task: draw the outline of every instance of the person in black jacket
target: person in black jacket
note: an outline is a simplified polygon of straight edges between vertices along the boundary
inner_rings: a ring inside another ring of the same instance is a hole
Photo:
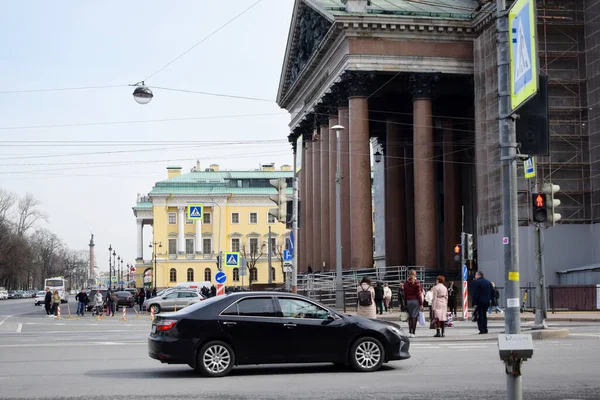
[[[46,292],[44,301],[45,309],[46,312],[48,317],[52,316],[52,294],[49,288],[47,286],[46,288]]]
[[[84,289],[80,289],[82,290],[76,295],[76,301],[78,302],[77,311],[76,315],[79,316],[83,317],[85,308],[89,300],[88,296]]]
[[[473,305],[477,308],[478,315],[477,320],[478,329],[480,334],[488,334],[487,320],[487,316],[486,312],[494,295],[494,290],[490,281],[485,279],[483,272],[477,271],[474,279],[471,284],[471,292]]]
[[[381,282],[377,282],[377,283],[374,289],[375,294],[375,298],[376,312],[379,314],[383,314],[383,309],[384,311],[385,307],[383,304],[384,296],[384,290]]]

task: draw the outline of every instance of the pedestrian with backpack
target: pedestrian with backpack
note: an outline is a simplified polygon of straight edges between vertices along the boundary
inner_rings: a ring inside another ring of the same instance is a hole
[[[376,319],[375,292],[371,284],[370,278],[365,275],[362,279],[360,284],[357,289],[358,300],[357,315],[362,317]]]

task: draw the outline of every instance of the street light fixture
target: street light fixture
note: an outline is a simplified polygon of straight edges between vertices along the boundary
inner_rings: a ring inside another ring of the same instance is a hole
[[[108,258],[109,264],[109,275],[108,284],[109,290],[111,287],[111,280],[112,272],[111,259],[112,245],[109,245],[109,260]]]
[[[152,277],[153,283],[152,281],[152,286],[153,290],[155,288],[156,280],[157,263],[156,256],[156,246],[157,246],[162,249],[162,243],[160,242],[151,242],[149,246],[149,247],[153,249],[153,255],[154,265]]]
[[[346,129],[340,125],[336,125],[331,128],[336,134],[336,157],[335,190],[336,200],[335,204],[336,226],[335,225],[336,234],[336,294],[335,298],[336,306],[339,310],[343,308],[344,302],[343,296],[342,273],[341,222],[341,144],[340,133]]]
[[[119,283],[120,290],[123,290],[123,266],[124,260],[122,257],[120,263],[119,271],[120,279],[119,277],[120,285]]]
[[[112,265],[112,271],[116,276],[116,252],[114,249],[112,255],[113,256]],[[111,280],[111,288],[112,286],[112,274],[110,278]]]
[[[145,105],[149,103],[153,99],[153,94],[151,90],[144,84],[144,80],[135,84],[135,88],[133,94],[134,100],[139,104]]]
[[[382,159],[382,155],[378,150],[375,154],[374,152],[374,159],[376,163],[380,163]]]

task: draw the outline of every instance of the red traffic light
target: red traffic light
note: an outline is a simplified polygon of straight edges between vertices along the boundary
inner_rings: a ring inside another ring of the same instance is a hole
[[[533,219],[534,222],[539,223],[546,222],[548,216],[546,204],[546,196],[542,193],[532,193]]]
[[[461,247],[458,243],[456,246],[455,244],[454,250],[454,254],[460,254],[461,250]]]
[[[536,207],[544,207],[545,205],[545,197],[541,194],[537,194],[535,197],[535,203]]]

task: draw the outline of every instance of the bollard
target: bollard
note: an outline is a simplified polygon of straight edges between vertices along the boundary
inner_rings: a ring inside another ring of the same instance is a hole
[[[140,318],[140,315],[134,306],[133,309],[136,314],[136,317],[134,318]]]
[[[67,304],[68,310],[68,316],[65,318],[70,319],[74,318],[73,317],[71,314],[70,310],[70,306],[71,305]]]
[[[177,304],[175,304],[174,311],[175,313],[177,310]]]
[[[152,306],[150,309],[150,317],[151,321],[154,321],[154,309]]]
[[[57,310],[57,319],[61,319],[61,314],[60,305],[58,305]]]
[[[128,307],[124,306],[123,309],[122,321],[127,321],[126,314],[126,308]]]

